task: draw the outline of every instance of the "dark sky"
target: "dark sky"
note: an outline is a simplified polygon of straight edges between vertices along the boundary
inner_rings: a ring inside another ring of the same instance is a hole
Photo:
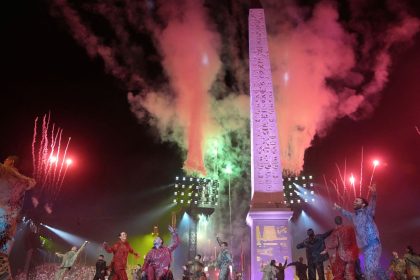
[[[71,147],[76,163],[66,179],[65,186],[55,207],[54,214],[49,219],[73,231],[81,231],[81,235],[93,237],[94,233],[85,226],[99,216],[101,231],[100,236],[104,239],[108,231],[115,231],[111,223],[117,218],[126,221],[145,211],[149,211],[159,203],[164,203],[168,193],[164,187],[173,181],[175,175],[180,173],[182,162],[181,153],[174,144],[160,142],[150,127],[139,123],[129,110],[126,94],[112,76],[105,74],[101,61],[88,58],[84,49],[75,43],[60,20],[50,16],[48,3],[44,1],[19,1],[8,2],[9,7],[1,11],[2,25],[1,78],[0,159],[10,154],[16,154],[22,157],[22,170],[29,175],[31,168],[31,153],[30,148],[34,118],[50,111],[55,122],[64,129],[64,135],[72,137]],[[306,155],[305,169],[318,175],[335,176],[335,162],[343,163],[345,157],[356,165],[360,160],[360,150],[364,148],[366,159],[378,155],[388,164],[377,172],[379,198],[377,220],[386,247],[401,249],[407,243],[411,243],[420,251],[419,235],[420,231],[420,137],[414,126],[420,126],[420,36],[416,36],[414,45],[394,50],[394,61],[388,83],[374,113],[369,118],[355,121],[346,118],[337,122],[325,137],[316,139]],[[420,8],[414,14],[420,15]],[[110,217],[105,223],[103,217]]]

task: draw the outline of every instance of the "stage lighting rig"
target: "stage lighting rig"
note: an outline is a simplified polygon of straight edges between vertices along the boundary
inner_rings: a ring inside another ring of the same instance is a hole
[[[208,208],[213,208],[217,207],[218,203],[219,193],[218,194],[219,183],[217,180],[213,180],[205,178],[183,177],[176,177],[176,179],[173,188],[173,202],[179,205],[187,207]]]
[[[298,207],[298,205],[306,203],[315,203],[315,184],[314,179],[312,175],[301,175],[299,176],[287,177],[283,177],[283,188],[284,202],[291,207]]]

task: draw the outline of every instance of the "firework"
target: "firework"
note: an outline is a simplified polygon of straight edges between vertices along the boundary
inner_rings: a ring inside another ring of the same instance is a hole
[[[68,169],[73,163],[72,159],[68,158],[67,154],[71,138],[68,138],[67,144],[64,150],[61,148],[63,133],[63,129],[62,129],[51,122],[51,116],[49,112],[42,117],[42,121],[37,117],[35,118],[33,134],[32,147],[33,176],[38,183],[39,191],[39,195],[45,197],[48,201],[53,201],[57,198],[62,186]]]

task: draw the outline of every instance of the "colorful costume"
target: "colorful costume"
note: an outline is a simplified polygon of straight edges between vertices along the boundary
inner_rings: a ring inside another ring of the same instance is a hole
[[[172,274],[170,270],[170,266],[172,259],[172,253],[178,246],[180,242],[179,238],[176,232],[172,232],[172,238],[171,245],[167,247],[166,246],[162,246],[158,248],[153,247],[146,256],[142,270],[147,276],[147,280],[157,280],[168,279],[172,278]]]
[[[56,254],[63,259],[61,264],[58,270],[55,275],[55,280],[60,280],[64,279],[64,277],[67,271],[69,271],[74,264],[78,256],[85,246],[86,246],[87,242],[86,242],[76,251],[70,251],[64,254]]]
[[[328,259],[328,254],[322,255],[320,253],[326,249],[324,240],[333,232],[331,230],[323,234],[318,234],[311,238],[309,237],[302,242],[297,245],[297,249],[306,248],[306,255],[308,263],[308,272],[309,280],[316,280],[316,271],[318,274],[318,280],[325,280],[323,262]]]
[[[107,252],[113,254],[113,258],[111,263],[112,275],[112,280],[127,280],[128,278],[126,272],[127,258],[129,253],[133,254],[133,255],[137,256],[139,255],[135,252],[127,241],[124,242],[120,240],[111,247],[105,243],[104,248]]]
[[[380,258],[382,249],[378,230],[374,220],[376,204],[376,192],[372,192],[368,206],[355,210],[355,214],[341,208],[338,209],[342,214],[344,216],[353,222],[356,232],[357,243],[363,252],[365,263],[365,276],[367,280],[373,280],[376,276],[383,280],[384,279],[388,279],[383,269],[379,265]]]
[[[227,248],[221,250],[217,258],[217,267],[220,269],[219,274],[219,280],[225,280],[229,279],[230,269],[230,265],[232,265],[233,259],[231,254]]]
[[[391,273],[391,279],[394,280],[403,280],[407,279],[407,277],[405,273],[406,271],[406,264],[405,260],[394,256],[390,263],[389,270]]]
[[[9,264],[8,260],[8,256],[11,250],[13,243],[12,239],[15,233],[19,214],[21,210],[25,191],[34,187],[36,183],[33,179],[27,177],[19,173],[17,169],[0,163],[0,262],[0,279],[9,279],[6,277],[11,277]]]
[[[330,257],[331,267],[334,278],[334,280],[355,280],[355,263],[358,256],[358,250],[356,240],[355,232],[353,227],[347,226],[339,225],[333,232],[329,238],[326,243],[327,249],[334,250]]]
[[[420,278],[420,256],[415,254],[407,253],[404,255],[404,259],[406,263],[407,269],[407,275],[409,280],[419,280]]]

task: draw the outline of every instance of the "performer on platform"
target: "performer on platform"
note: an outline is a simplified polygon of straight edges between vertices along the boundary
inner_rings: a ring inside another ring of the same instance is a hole
[[[105,280],[105,277],[107,269],[106,262],[104,259],[104,255],[99,255],[98,259],[95,266],[96,266],[96,269],[95,274],[93,280]]]
[[[228,249],[228,243],[220,240],[220,239],[217,235],[217,241],[219,245],[221,248],[221,250],[218,255],[217,260],[217,266],[219,269],[219,280],[225,280],[229,279],[230,270],[230,266],[231,266],[233,262],[233,258],[232,255]]]
[[[306,255],[308,263],[308,272],[309,280],[316,280],[316,273],[318,273],[318,280],[325,280],[323,262],[328,259],[328,254],[321,255],[321,252],[325,250],[325,239],[333,232],[331,230],[323,234],[315,234],[313,229],[308,229],[307,232],[308,238],[303,241],[297,245],[297,249],[306,248]]]
[[[77,258],[80,253],[85,247],[89,241],[85,241],[81,247],[77,250],[77,247],[75,246],[72,247],[71,250],[64,254],[61,254],[56,252],[56,255],[61,258],[62,258],[62,262],[57,271],[55,275],[55,280],[60,280],[64,279],[65,274],[69,271],[74,264]]]
[[[388,279],[386,273],[380,266],[379,262],[382,250],[378,229],[374,220],[377,194],[375,185],[368,187],[371,193],[370,202],[360,196],[355,199],[353,204],[355,213],[351,213],[335,203],[333,207],[340,211],[342,215],[353,222],[356,232],[357,243],[363,252],[365,264],[365,276],[367,280],[373,280],[376,276],[383,280]]]
[[[103,244],[104,249],[109,253],[113,253],[113,258],[111,264],[111,274],[112,280],[127,280],[128,278],[126,272],[127,258],[129,253],[133,254],[137,259],[139,256],[139,254],[135,252],[128,242],[127,239],[127,232],[121,232],[119,236],[120,240],[111,247],[105,242]]]
[[[142,277],[147,276],[147,280],[164,280],[173,279],[173,276],[170,267],[172,259],[172,253],[178,246],[180,242],[176,229],[171,226],[167,226],[172,235],[171,245],[167,246],[163,246],[163,240],[158,236],[154,239],[152,248],[146,256],[142,270]]]
[[[0,262],[1,260],[0,269],[0,279],[11,277],[10,267],[9,265],[8,256],[12,248],[14,235],[15,235],[18,219],[22,206],[24,195],[26,191],[32,189],[36,183],[34,179],[22,175],[15,166],[19,158],[15,156],[10,156],[5,159],[4,164],[0,163]]]
[[[355,232],[353,226],[343,226],[342,216],[336,216],[334,220],[336,227],[331,235],[327,240],[326,245],[327,249],[334,251],[330,255],[330,260],[332,273],[335,280],[355,280],[355,264],[358,257],[358,250],[356,240]],[[321,253],[327,254],[326,249]]]
[[[296,275],[299,279],[300,280],[306,280],[308,279],[307,274],[308,266],[304,263],[303,262],[303,257],[299,257],[299,261],[293,262],[288,264],[287,267],[290,266],[295,266],[296,268]]]

